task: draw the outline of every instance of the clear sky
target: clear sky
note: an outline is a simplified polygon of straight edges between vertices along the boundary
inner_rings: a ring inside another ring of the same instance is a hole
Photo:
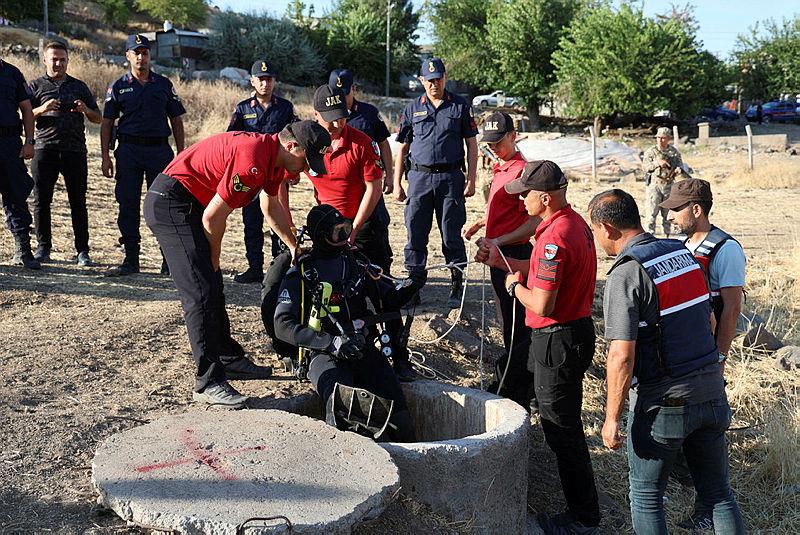
[[[703,41],[705,48],[724,59],[733,49],[737,34],[746,33],[755,22],[771,18],[778,20],[800,14],[800,0],[765,1],[751,0],[696,0],[688,2],[695,6],[694,13],[699,23],[699,38]],[[288,0],[209,0],[222,9],[228,8],[242,12],[261,12],[266,11],[279,16],[285,13]],[[681,7],[687,4],[686,0],[643,0],[645,12],[648,16],[669,11],[673,4]],[[314,4],[316,15],[321,15],[332,7],[332,0],[304,0],[307,5]],[[423,44],[432,42],[431,29],[423,20],[418,43]],[[419,7],[423,4],[422,0],[414,0],[414,4]]]

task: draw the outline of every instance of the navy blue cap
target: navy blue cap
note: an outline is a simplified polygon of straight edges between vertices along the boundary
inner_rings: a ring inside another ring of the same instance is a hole
[[[328,85],[332,88],[339,90],[344,95],[350,94],[353,81],[353,75],[351,71],[347,69],[335,69],[330,73]]]
[[[257,60],[252,65],[250,74],[253,76],[265,76],[276,77],[276,70],[274,64],[265,60]]]
[[[440,58],[431,58],[423,61],[421,65],[421,75],[426,80],[436,79],[444,77],[446,71],[443,60]]]
[[[139,34],[135,34],[127,36],[126,46],[126,50],[134,50],[138,48],[145,48],[149,50],[151,48],[149,39],[143,35]]]

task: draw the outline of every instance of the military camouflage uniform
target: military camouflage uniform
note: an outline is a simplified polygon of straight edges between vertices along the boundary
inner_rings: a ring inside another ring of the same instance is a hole
[[[669,237],[671,226],[667,219],[668,210],[659,208],[658,204],[669,197],[675,178],[679,176],[686,176],[682,170],[683,163],[679,152],[674,146],[670,145],[663,152],[657,145],[644,152],[642,167],[645,173],[646,189],[646,198],[647,230],[655,235],[655,226],[657,217],[660,211],[664,234]],[[665,160],[671,165],[669,169],[660,167],[658,162],[661,158]]]

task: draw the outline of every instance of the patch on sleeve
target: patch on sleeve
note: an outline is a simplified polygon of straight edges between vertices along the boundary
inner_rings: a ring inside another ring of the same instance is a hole
[[[287,289],[285,287],[278,297],[278,303],[290,303],[293,301],[292,300]]]
[[[240,193],[245,193],[249,192],[251,188],[242,182],[238,174],[235,174],[232,179],[233,185],[233,191]]]
[[[373,140],[371,143],[375,155],[380,157],[380,150],[377,142]]]
[[[545,258],[539,258],[536,276],[539,279],[555,283],[556,279],[559,262],[558,260],[549,260]]]

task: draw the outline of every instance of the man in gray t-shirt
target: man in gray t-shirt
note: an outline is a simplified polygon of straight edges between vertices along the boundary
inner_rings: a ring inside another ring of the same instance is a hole
[[[635,200],[625,191],[614,189],[599,194],[588,204],[594,237],[605,252],[618,258],[608,275],[604,296],[605,334],[610,343],[607,358],[607,393],[606,416],[602,431],[603,442],[609,449],[617,449],[627,442],[632,520],[634,531],[639,534],[667,534],[663,499],[668,477],[680,450],[684,451],[695,486],[698,502],[713,513],[713,522],[717,533],[745,534],[740,511],[728,482],[728,465],[725,433],[731,417],[711,330],[709,297],[700,266],[679,241],[658,240],[643,230]],[[625,400],[630,391],[626,441],[621,437],[620,426]]]

